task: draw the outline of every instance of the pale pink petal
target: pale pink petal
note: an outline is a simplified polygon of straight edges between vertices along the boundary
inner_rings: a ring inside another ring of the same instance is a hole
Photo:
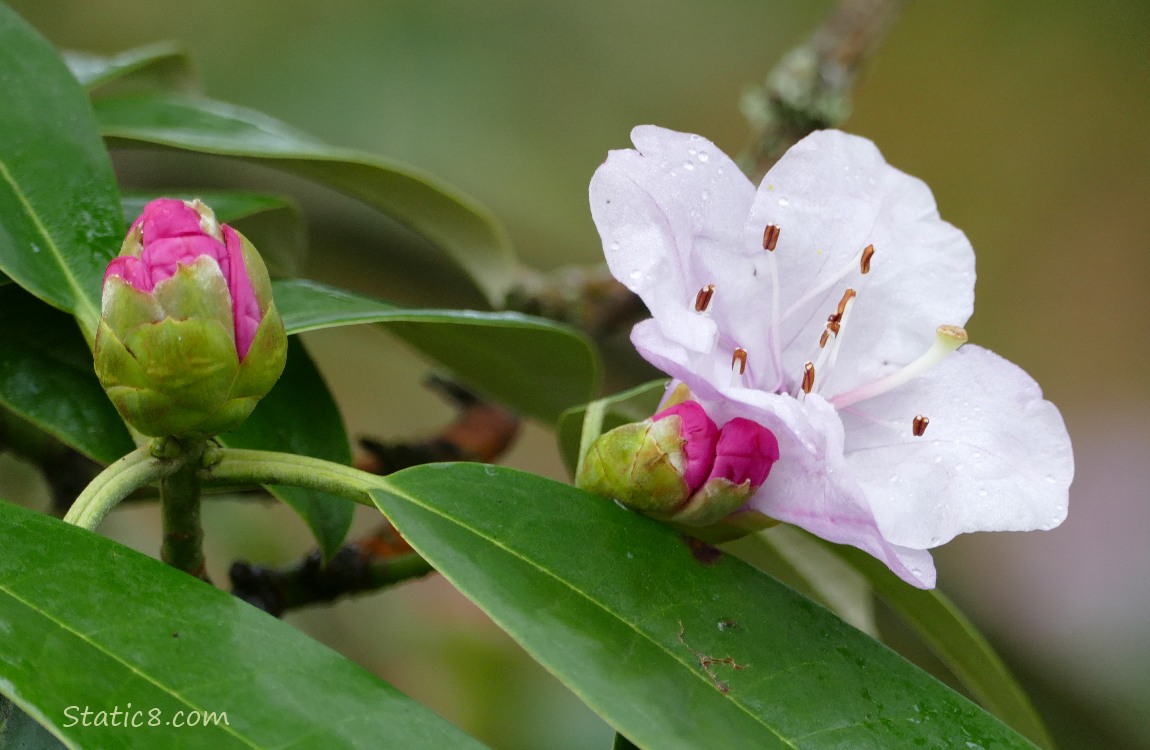
[[[722,294],[736,274],[736,258],[745,251],[740,246],[740,227],[754,197],[754,188],[728,157],[703,138],[643,125],[631,133],[638,150],[612,151],[592,179],[590,189],[591,212],[602,238],[605,255],[613,274],[643,299],[666,335],[694,351],[705,351],[714,343],[716,327],[711,319],[695,312],[696,295],[706,284],[715,284]]]
[[[779,274],[781,325],[777,335],[788,389],[802,379],[804,363],[817,355],[820,335],[848,286],[858,293],[825,396],[847,390],[913,360],[931,345],[937,324],[963,325],[973,309],[974,252],[962,232],[940,219],[931,191],[923,182],[888,165],[871,141],[837,131],[816,131],[791,148],[768,173],[761,184],[744,230],[748,242],[760,241],[766,224],[775,224],[781,229],[774,254]],[[763,293],[747,300],[752,305],[731,331],[736,338],[749,341],[771,318],[768,285],[764,283]],[[868,244],[875,247],[869,273],[862,274],[859,254]],[[773,382],[754,381],[760,387],[773,387]]]
[[[936,547],[963,532],[1046,529],[1059,525],[1067,513],[1068,488],[1075,472],[1070,441],[1057,407],[1043,399],[1038,385],[1023,370],[988,350],[968,344],[926,374],[886,394],[857,404],[841,413],[847,428],[845,450],[847,467],[864,488],[885,536],[895,543],[918,548]],[[912,420],[921,414],[930,420],[921,437],[912,435]]]

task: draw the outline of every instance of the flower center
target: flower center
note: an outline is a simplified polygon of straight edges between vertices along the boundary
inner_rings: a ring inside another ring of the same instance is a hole
[[[767,255],[767,268],[771,286],[771,307],[767,341],[776,381],[772,390],[777,394],[786,390],[786,378],[782,366],[780,334],[782,323],[856,271],[863,276],[869,274],[876,250],[873,244],[868,244],[839,269],[808,289],[784,311],[780,304],[780,269],[776,254],[782,227],[768,223],[763,232],[762,246]],[[805,362],[801,378],[796,380],[791,396],[802,401],[808,394],[823,392],[834,369],[858,294],[853,287],[846,287],[834,312],[829,315],[819,340],[817,353]],[[829,397],[828,402],[838,411],[859,402],[885,393],[924,373],[967,341],[966,330],[956,326],[938,326],[935,343],[927,352],[906,366],[869,384]],[[740,345],[733,349],[731,368],[731,386],[739,384],[746,371],[748,351]],[[698,291],[695,300],[695,311],[701,314],[708,314],[715,294],[715,284],[707,284]],[[922,437],[929,422],[927,417],[918,414],[912,421],[912,434]]]

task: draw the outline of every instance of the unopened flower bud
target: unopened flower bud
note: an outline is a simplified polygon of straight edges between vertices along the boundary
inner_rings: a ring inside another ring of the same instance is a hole
[[[660,519],[695,526],[709,525],[722,519],[743,505],[766,478],[774,461],[779,457],[778,442],[770,431],[750,420],[739,418],[730,421],[720,430],[697,402],[687,401],[664,411],[643,422],[625,425],[603,434],[592,445],[576,479],[579,488],[615,499],[626,506]]]
[[[228,226],[219,224],[211,210],[201,202],[160,199],[150,202],[132,226],[118,256],[106,268],[102,298],[102,317],[96,338],[95,365],[99,379],[125,421],[145,435],[207,437],[233,429],[242,423],[280,377],[286,360],[286,332],[272,299],[270,281],[260,256],[247,239]]]

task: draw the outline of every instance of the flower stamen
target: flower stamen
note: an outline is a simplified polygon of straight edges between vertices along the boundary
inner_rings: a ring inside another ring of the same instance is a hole
[[[804,364],[804,373],[801,385],[801,389],[804,394],[808,394],[813,390],[816,372],[815,369],[815,365],[809,361]]]
[[[731,366],[733,371],[738,367],[738,373],[740,376],[745,374],[747,358],[747,351],[741,347],[736,347],[733,353]]]
[[[745,373],[747,360],[747,350],[741,347],[736,347],[732,355],[731,368],[731,373],[729,379],[729,387],[742,387],[742,377]]]
[[[695,311],[701,313],[706,312],[709,308],[715,289],[714,284],[708,284],[699,290],[696,296],[695,303]]]
[[[780,234],[780,226],[773,224],[768,224],[764,230],[763,241],[763,249],[770,251],[775,251]]]
[[[873,245],[869,245],[852,257],[851,261],[845,265],[835,274],[821,283],[808,289],[801,298],[790,305],[781,318],[786,319],[812,300],[820,296],[851,273],[854,269],[859,268],[864,275],[870,271],[870,259],[874,254]]]
[[[771,320],[767,335],[769,348],[775,372],[776,380],[772,390],[778,391],[784,380],[782,365],[781,349],[778,338],[779,334],[780,314],[780,292],[779,269],[775,250],[782,229],[776,224],[768,224],[764,230],[763,239],[763,247],[768,253],[768,267],[771,279]]]
[[[923,436],[929,423],[929,418],[922,415],[918,415],[913,419],[912,426],[912,433],[915,437],[919,437]]]
[[[935,341],[931,348],[917,359],[900,369],[872,383],[838,395],[828,400],[837,409],[842,409],[858,402],[878,396],[906,383],[924,373],[940,362],[968,341],[967,332],[959,326],[943,325],[938,327]]]
[[[854,297],[857,296],[855,290],[852,288],[847,288],[844,293],[838,304],[836,312],[832,317],[834,318],[834,322],[839,323],[841,322],[846,311],[847,306]]]
[[[874,245],[870,243],[862,252],[860,267],[861,273],[864,275],[869,273],[871,261],[875,252]]]

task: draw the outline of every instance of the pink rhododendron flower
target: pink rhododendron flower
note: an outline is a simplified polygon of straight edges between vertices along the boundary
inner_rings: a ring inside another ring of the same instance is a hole
[[[246,356],[263,315],[244,261],[242,240],[232,228],[225,224],[219,224],[210,213],[200,213],[193,205],[181,200],[161,198],[151,201],[131,226],[131,230],[141,229],[140,238],[142,249],[139,255],[120,255],[110,263],[105,272],[105,281],[112,276],[119,276],[140,291],[152,293],[156,284],[173,276],[180,265],[190,266],[202,255],[216,260],[231,296],[237,354],[241,360]]]
[[[101,316],[93,355],[97,376],[123,419],[140,433],[150,436],[208,437],[237,428],[278,380],[286,362],[287,334],[274,302],[270,279],[256,248],[232,228],[218,222],[212,210],[199,201],[160,199],[149,202],[131,228],[118,254],[106,268],[101,298]]]
[[[613,274],[643,299],[653,317],[634,326],[632,341],[646,359],[684,384],[721,428],[739,418],[767,428],[777,440],[778,459],[745,507],[803,528],[830,541],[854,545],[881,559],[901,578],[921,588],[935,585],[931,549],[966,531],[1051,529],[1065,518],[1073,465],[1070,442],[1059,413],[1025,372],[988,350],[966,343],[964,326],[973,309],[974,253],[963,233],[941,219],[927,185],[887,164],[871,141],[836,131],[817,131],[792,147],[756,188],[726,155],[702,137],[642,125],[631,133],[636,149],[611,152],[590,183],[591,208]]]

